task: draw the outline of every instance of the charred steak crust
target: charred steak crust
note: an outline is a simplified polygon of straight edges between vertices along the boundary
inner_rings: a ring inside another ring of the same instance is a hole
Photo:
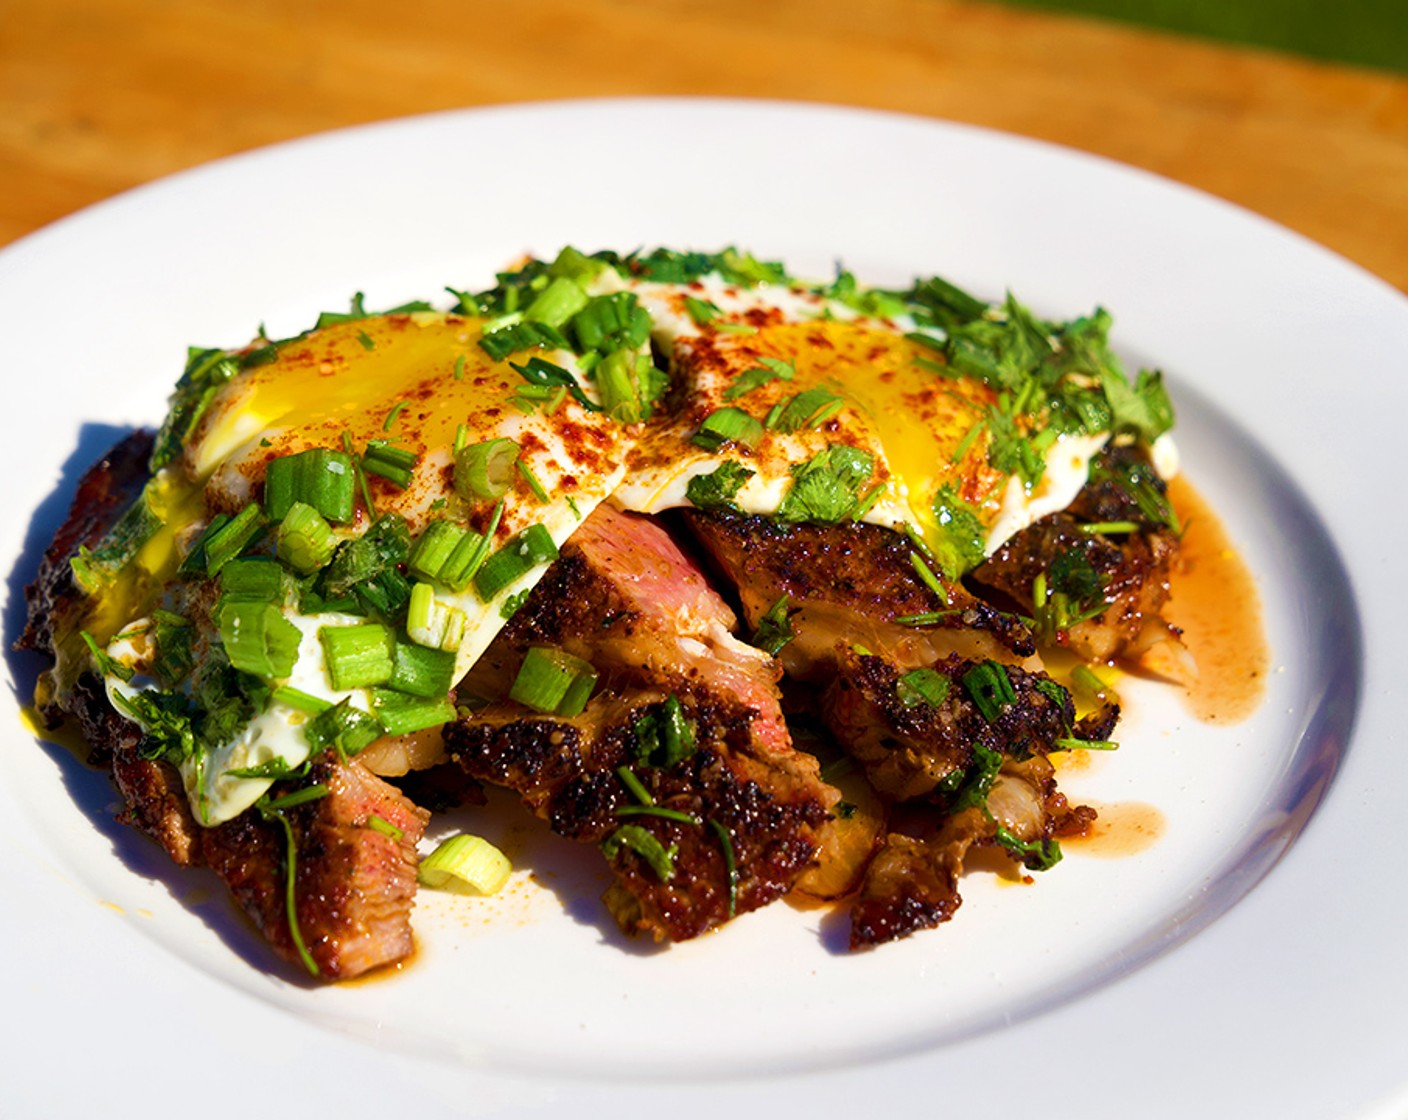
[[[81,476],[71,507],[43,556],[34,582],[26,587],[27,612],[26,627],[14,645],[19,650],[32,650],[55,656],[55,634],[62,629],[61,622],[82,610],[83,596],[75,584],[70,562],[81,546],[93,547],[98,543],[137,496],[149,478],[148,462],[154,437],[149,431],[137,430],[122,439]],[[41,713],[56,724],[63,716],[57,709]]]
[[[682,687],[677,693],[694,729],[698,748],[687,758],[667,768],[638,765],[636,728],[641,719],[659,707],[664,695],[657,691],[597,700],[573,721],[508,712],[473,715],[445,729],[449,755],[477,779],[511,788],[561,836],[599,844],[627,822],[650,831],[665,849],[675,848],[673,875],[664,880],[643,858],[624,848],[611,864],[618,881],[607,902],[626,931],[683,941],[725,922],[734,913],[755,909],[781,896],[813,861],[817,850],[816,830],[830,817],[813,786],[751,756],[750,713],[724,700],[695,697]],[[618,773],[619,767],[631,767],[657,807],[694,817],[696,825],[649,815],[625,816],[621,811],[634,803]],[[730,906],[728,856],[717,829],[726,830],[738,884]]]
[[[930,795],[943,780],[972,764],[975,744],[1017,760],[1050,752],[1062,738],[1098,739],[1118,720],[1118,708],[1110,704],[1088,720],[1078,721],[1067,690],[1053,687],[1046,675],[1007,665],[1004,671],[1015,698],[1002,706],[995,719],[987,719],[967,690],[963,678],[980,663],[954,656],[931,667],[948,682],[946,697],[938,706],[901,696],[901,674],[881,657],[851,654],[822,696],[822,715],[835,737],[864,767],[877,790],[901,801]]]
[[[749,624],[755,626],[780,595],[787,595],[794,605],[816,602],[843,608],[855,616],[887,622],[918,615],[939,614],[938,627],[984,631],[1017,656],[1030,656],[1035,650],[1030,634],[1019,618],[972,597],[959,584],[946,584],[947,598],[941,598],[918,578],[911,555],[915,548],[904,536],[882,526],[852,521],[837,525],[785,524],[762,516],[691,510],[684,513],[684,521],[739,590]]]
[[[312,785],[326,786],[327,795],[286,810],[294,838],[296,924],[323,979],[346,979],[411,954],[413,943],[407,915],[416,890],[416,848],[430,816],[356,762],[342,763],[331,751],[314,761],[307,778],[273,787],[275,796]],[[287,838],[279,825],[251,810],[226,823],[201,832],[203,856],[275,950],[290,963],[299,961],[286,908]],[[397,838],[368,824],[373,815],[402,833]]]

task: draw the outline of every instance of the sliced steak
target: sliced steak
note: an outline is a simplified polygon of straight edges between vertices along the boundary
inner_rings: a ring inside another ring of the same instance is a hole
[[[1136,656],[1151,644],[1171,635],[1160,614],[1169,594],[1169,576],[1178,552],[1178,536],[1169,526],[1176,523],[1167,500],[1166,487],[1140,451],[1132,447],[1110,447],[1092,463],[1091,478],[1068,509],[1039,520],[1004,543],[971,576],[974,583],[997,591],[1043,623],[1035,602],[1035,586],[1041,577],[1048,603],[1055,593],[1068,594],[1073,625],[1054,618],[1045,637],[1091,663]]]
[[[734,615],[657,523],[601,506],[580,528],[466,683],[480,696],[503,696],[528,646],[549,643],[590,661],[602,673],[597,693],[579,717],[545,717],[510,702],[493,704],[448,727],[447,750],[474,778],[516,789],[529,807],[565,837],[605,844],[617,881],[606,901],[623,929],[683,941],[781,896],[815,858],[818,830],[838,797],[821,779],[815,758],[793,749],[778,703],[776,662],[731,636]],[[692,733],[693,748],[674,761],[651,758],[643,723],[665,719],[672,699]],[[624,767],[656,806],[691,819],[671,819],[648,811],[620,774]],[[671,852],[668,864],[649,854]]]
[[[319,784],[327,789],[326,796],[282,810],[293,834],[297,928],[322,980],[344,980],[405,958],[414,949],[409,916],[416,888],[416,849],[429,815],[355,761],[341,764],[331,752],[316,761],[297,789]],[[286,903],[289,840],[282,825],[251,809],[234,820],[200,833],[203,856],[279,955],[297,965],[301,959],[292,934]],[[374,817],[402,833],[396,838],[370,823]],[[275,786],[275,797],[291,792],[295,786]]]
[[[876,655],[845,654],[836,677],[822,695],[822,715],[837,742],[862,764],[875,789],[898,801],[945,793],[945,782],[960,776],[972,764],[976,746],[1019,760],[1058,749],[1056,741],[1068,738],[1091,740],[1105,738],[1118,719],[1118,707],[1108,706],[1092,717],[1078,721],[1068,692],[1041,673],[951,656],[922,671],[929,696],[942,696],[933,704],[892,665]],[[1010,699],[983,697],[994,717],[989,719],[974,693],[981,690],[985,664],[1008,683]]]
[[[297,915],[303,937],[323,979],[345,979],[406,956],[412,948],[409,918],[415,887],[415,845],[424,831],[427,815],[358,764],[317,761],[305,782],[326,785],[328,796],[287,811],[295,835]],[[99,676],[81,671],[60,691],[41,682],[41,711],[51,726],[71,718],[88,746],[91,763],[109,766],[126,806],[120,818],[156,840],[179,866],[209,864],[229,886],[235,898],[280,955],[298,962],[285,905],[287,842],[282,826],[252,810],[212,830],[196,825],[177,768],[145,753],[143,729],[114,710]],[[81,478],[72,509],[44,557],[35,583],[27,589],[29,620],[17,645],[61,659],[80,654],[66,648],[77,636],[87,604],[68,563],[80,547],[97,545],[147,482],[151,435],[140,431],[126,438]],[[374,815],[403,832],[397,841],[366,825]]]
[[[729,582],[736,587],[748,624],[755,628],[777,602],[786,596],[794,638],[779,655],[789,677],[816,682],[829,679],[844,652],[859,645],[905,669],[926,665],[955,653],[977,659],[1027,657],[1034,653],[1030,635],[1020,620],[972,597],[961,585],[947,584],[943,598],[918,577],[911,555],[913,547],[905,537],[881,526],[853,522],[837,525],[787,524],[758,516],[689,510],[684,519]],[[918,626],[899,621],[929,615],[932,622]]]

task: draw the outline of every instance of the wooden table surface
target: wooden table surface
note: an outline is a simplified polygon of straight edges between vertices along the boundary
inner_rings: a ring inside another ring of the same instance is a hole
[[[356,0],[0,0],[0,246],[118,191],[220,156],[335,127],[441,109],[527,100],[634,94],[732,95],[855,104],[968,122],[1066,144],[1148,169],[1234,201],[1311,237],[1408,292],[1408,78],[1207,43],[1106,23],[951,0],[457,0],[398,5]]]

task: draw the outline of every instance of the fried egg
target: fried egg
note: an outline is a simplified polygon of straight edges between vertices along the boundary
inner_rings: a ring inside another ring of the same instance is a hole
[[[793,484],[796,467],[838,444],[860,449],[873,458],[871,485],[876,489],[860,519],[904,532],[914,531],[936,545],[939,529],[934,499],[945,488],[976,510],[985,529],[987,554],[1034,521],[1069,505],[1086,480],[1090,461],[1109,435],[1059,435],[1048,450],[1040,480],[1031,486],[990,466],[988,416],[999,400],[997,392],[977,379],[956,376],[938,360],[937,340],[927,340],[907,317],[868,318],[809,289],[779,286],[735,287],[712,278],[690,286],[639,283],[631,286],[656,320],[656,343],[673,355],[675,385],[685,404],[670,421],[647,434],[631,452],[627,477],[611,496],[620,507],[648,514],[689,505],[689,482],[734,460],[753,472],[732,499],[742,513],[776,515]],[[701,448],[695,438],[710,415],[721,409],[740,409],[764,425],[752,446],[734,445],[722,456]],[[702,324],[689,312],[689,301],[710,305],[718,315]]]
[[[141,616],[172,603],[166,592],[212,518],[235,515],[263,501],[270,463],[314,449],[343,450],[358,476],[352,515],[332,527],[341,541],[356,539],[385,514],[403,518],[413,539],[441,520],[488,536],[485,549],[500,549],[535,526],[559,548],[601,501],[647,515],[697,503],[697,482],[734,464],[728,502],[740,512],[808,519],[793,508],[805,473],[845,448],[845,516],[888,527],[938,548],[943,532],[940,495],[950,495],[976,514],[987,553],[1032,522],[1071,503],[1109,432],[1047,436],[1034,482],[993,466],[993,415],[1014,413],[991,385],[947,367],[941,334],[919,324],[903,306],[866,312],[799,282],[730,283],[714,273],[681,283],[654,282],[604,263],[581,282],[579,300],[625,294],[650,316],[649,337],[632,356],[665,355],[669,385],[662,398],[626,415],[605,406],[593,371],[602,354],[583,356],[561,331],[500,358],[484,338],[524,316],[417,311],[344,317],[290,340],[252,345],[204,399],[176,458],[158,471],[143,497],[157,526],[123,574],[89,607],[88,628],[107,644],[109,697],[133,719],[132,698],[152,686],[153,650]],[[366,620],[334,610],[303,612],[292,590],[277,606],[297,634],[297,657],[264,706],[238,732],[180,765],[190,801],[205,825],[227,821],[253,805],[275,779],[250,773],[287,771],[309,758],[308,708],[281,698],[291,694],[372,713],[375,705],[369,688],[334,688],[319,633]],[[456,682],[475,663],[548,566],[541,558],[487,593],[435,583],[431,608],[463,619],[451,642]],[[456,456],[461,447],[510,440],[517,456],[510,479],[491,499],[457,484]],[[396,481],[364,468],[371,447],[389,448],[412,466]],[[1153,448],[1156,464],[1171,474],[1173,447],[1162,437]]]

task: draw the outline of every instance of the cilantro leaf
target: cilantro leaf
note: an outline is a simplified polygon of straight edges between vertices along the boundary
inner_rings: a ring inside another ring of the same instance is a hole
[[[738,509],[734,499],[741,486],[756,473],[736,461],[730,460],[723,463],[713,472],[692,477],[687,484],[686,497],[696,507],[703,510]]]
[[[931,545],[934,556],[945,576],[952,582],[983,562],[986,549],[986,533],[974,508],[960,498],[952,486],[947,484],[940,487],[933,500],[932,507],[938,529],[937,538]]]
[[[805,463],[791,466],[793,481],[775,516],[784,521],[807,521],[828,524],[838,524],[855,510],[863,487],[872,475],[874,460],[870,453],[844,444],[834,444]]]

